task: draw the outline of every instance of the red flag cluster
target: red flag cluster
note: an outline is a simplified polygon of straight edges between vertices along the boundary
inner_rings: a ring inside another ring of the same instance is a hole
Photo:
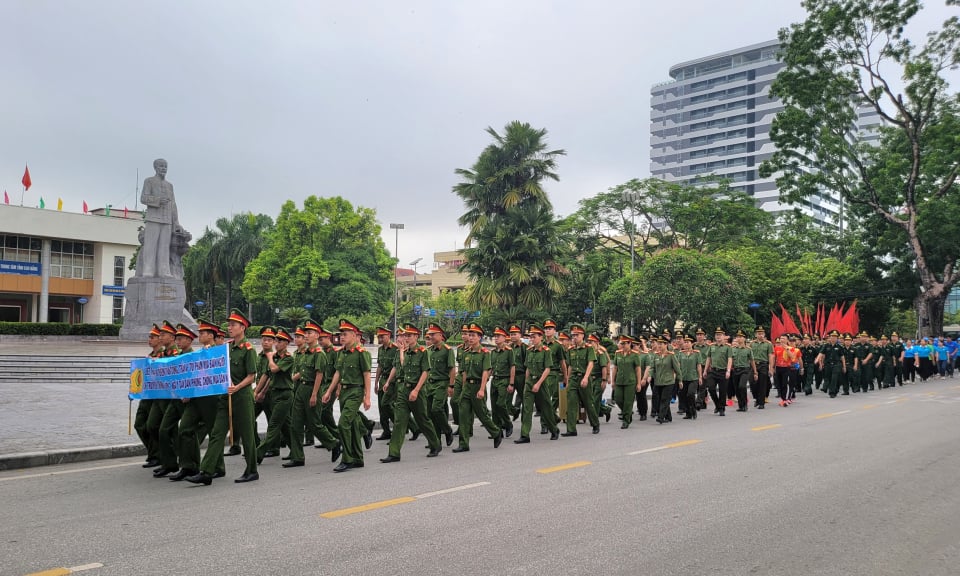
[[[781,304],[781,315],[772,314],[771,327],[771,338],[776,339],[785,334],[806,334],[824,336],[835,329],[842,334],[856,335],[859,331],[860,318],[855,302],[845,309],[847,303],[835,303],[828,313],[824,304],[818,304],[815,315],[811,316],[810,312],[796,307],[796,312],[800,325],[796,323],[788,310]]]

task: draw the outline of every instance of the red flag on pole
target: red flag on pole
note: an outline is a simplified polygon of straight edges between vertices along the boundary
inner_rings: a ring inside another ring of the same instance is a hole
[[[779,317],[773,312],[771,322],[771,340],[777,340],[784,332],[784,328]]]
[[[7,192],[5,189],[4,194],[4,202],[5,204],[9,204],[9,197]]]
[[[26,191],[32,186],[32,181],[30,175],[28,166],[25,166],[25,171],[21,181]]]
[[[82,204],[83,212],[85,214],[89,213],[88,212],[88,205],[86,201],[84,200]]]
[[[124,210],[124,216],[122,217],[127,218],[128,216],[128,209],[125,205]]]

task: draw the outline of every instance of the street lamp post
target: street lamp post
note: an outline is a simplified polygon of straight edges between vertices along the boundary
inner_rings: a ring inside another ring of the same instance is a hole
[[[395,255],[396,261],[394,273],[394,301],[393,326],[394,338],[396,338],[398,330],[397,323],[398,293],[398,265],[399,261],[398,250],[398,246],[399,230],[404,229],[404,223],[390,223],[388,228],[395,230]]]
[[[205,302],[201,300],[198,300],[193,303],[195,304],[198,316],[200,316],[203,312],[203,307],[205,303]]]
[[[630,247],[631,267],[631,276],[635,271],[635,214],[634,203],[639,197],[639,193],[634,191],[624,191],[622,194],[623,200],[629,204],[630,208],[631,222],[629,232]],[[634,336],[634,322],[631,317],[630,326],[630,335]]]
[[[758,326],[757,321],[757,311],[762,305],[756,302],[751,302],[753,303],[748,304],[748,307],[751,311],[753,316],[754,322],[754,327]]]

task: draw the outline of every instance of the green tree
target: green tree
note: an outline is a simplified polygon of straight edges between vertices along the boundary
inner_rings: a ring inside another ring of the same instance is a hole
[[[370,314],[392,314],[393,278],[394,259],[390,257],[380,236],[381,228],[372,209],[352,206],[350,202],[340,197],[324,198],[312,196],[305,199],[302,211],[291,200],[283,203],[274,231],[266,236],[266,246],[248,266],[242,289],[248,299],[284,308],[312,303],[317,318],[338,314],[344,317],[360,318]]]
[[[468,290],[468,301],[473,308],[497,311],[508,317],[527,318],[531,311],[552,309],[554,297],[564,291],[563,276],[565,272],[560,263],[564,246],[559,241],[552,206],[542,185],[544,179],[558,180],[555,170],[557,157],[564,154],[564,150],[548,150],[545,131],[516,121],[507,125],[502,136],[491,128],[486,129],[494,141],[484,149],[471,169],[456,169],[462,181],[453,187],[453,192],[463,200],[466,210],[458,222],[468,229],[464,252],[465,262],[461,268],[474,282]]]
[[[960,216],[955,182],[960,168],[960,148],[956,144],[958,120],[956,95],[949,93],[944,75],[960,61],[960,21],[952,16],[919,47],[906,37],[904,30],[921,8],[918,0],[808,0],[802,3],[808,13],[807,20],[780,31],[784,67],[770,89],[786,106],[773,123],[770,135],[778,150],[760,169],[763,176],[775,175],[783,198],[794,202],[830,190],[840,194],[850,209],[883,224],[886,238],[907,248],[894,253],[894,259],[907,254],[921,289],[914,301],[925,334],[941,331],[945,298],[960,277],[957,261],[960,250],[960,234],[943,235],[943,223],[954,229]],[[874,109],[887,123],[879,146],[866,145],[853,135],[859,104]],[[894,84],[902,82],[904,89],[898,93]]]

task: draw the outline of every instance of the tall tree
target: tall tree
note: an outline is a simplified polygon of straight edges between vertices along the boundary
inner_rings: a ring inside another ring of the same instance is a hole
[[[468,300],[473,308],[497,310],[517,318],[536,310],[551,310],[554,296],[563,292],[563,267],[559,264],[563,247],[557,240],[557,228],[551,203],[541,183],[546,179],[559,180],[555,171],[557,157],[566,153],[562,150],[550,150],[546,141],[546,130],[533,128],[528,124],[515,121],[507,125],[502,135],[491,128],[486,129],[494,141],[484,149],[471,169],[456,169],[462,180],[452,189],[464,202],[466,211],[458,221],[468,229],[464,253],[466,261],[462,268],[474,282],[468,292]]]
[[[780,31],[784,67],[770,89],[786,106],[776,117],[770,132],[778,151],[761,168],[762,175],[776,174],[782,196],[794,202],[829,189],[840,194],[847,205],[879,221],[906,247],[921,288],[914,301],[924,334],[941,331],[945,299],[960,277],[960,242],[955,235],[944,243],[938,225],[941,218],[957,222],[957,176],[960,169],[960,151],[955,138],[957,123],[957,96],[949,92],[944,74],[960,62],[960,21],[952,16],[920,46],[908,40],[904,30],[921,8],[918,0],[808,0],[802,3],[808,13],[807,20]],[[879,147],[861,143],[853,134],[859,105],[870,107],[886,121]],[[894,87],[902,82],[902,92]]]

